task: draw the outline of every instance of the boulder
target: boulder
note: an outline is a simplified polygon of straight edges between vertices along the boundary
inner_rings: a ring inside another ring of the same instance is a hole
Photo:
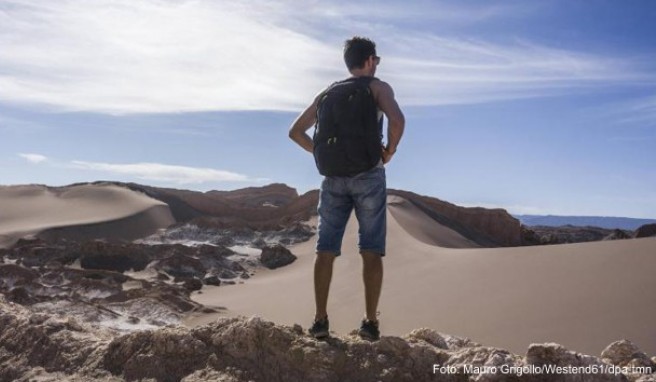
[[[221,281],[219,277],[216,275],[209,275],[211,276],[206,276],[203,280],[203,282],[207,285],[221,286]]]
[[[297,257],[291,253],[288,249],[280,245],[273,245],[264,247],[260,256],[260,262],[266,267],[270,269],[274,269],[290,264],[295,261]]]
[[[202,284],[201,280],[200,280],[196,278],[187,278],[183,283],[183,287],[188,290],[190,291],[194,291],[202,289],[203,284]]]
[[[639,366],[652,367],[656,373],[656,364],[643,352],[634,344],[630,341],[625,339],[619,341],[613,342],[604,349],[601,354],[601,358],[605,361],[614,365],[622,367],[628,366],[629,367],[637,367]]]

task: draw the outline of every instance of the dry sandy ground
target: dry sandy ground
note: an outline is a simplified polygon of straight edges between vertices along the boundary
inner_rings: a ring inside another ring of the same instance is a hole
[[[432,221],[406,201],[392,196],[388,201],[388,240],[383,291],[379,310],[382,334],[399,335],[420,327],[428,327],[449,334],[468,337],[477,342],[523,354],[530,343],[557,342],[574,351],[597,355],[609,344],[618,339],[628,338],[649,354],[656,355],[656,238],[637,239],[551,246],[483,249],[474,247],[464,238]],[[241,285],[202,288],[202,293],[192,295],[195,300],[206,305],[227,307],[229,315],[257,315],[280,324],[299,323],[307,329],[314,313],[312,272],[315,239],[289,248],[299,259],[285,268],[273,271],[263,270]],[[352,218],[346,231],[342,256],[336,260],[329,302],[330,329],[342,335],[357,327],[364,311],[363,287],[361,279],[361,261],[357,252],[357,222]],[[216,314],[188,317],[186,324],[192,326],[212,321]],[[445,241],[462,249],[449,249],[436,246]]]
[[[109,185],[83,185],[60,188],[49,188],[39,185],[28,185],[24,186],[0,186],[0,248],[11,245],[18,239],[27,235],[39,235],[45,237],[92,238],[99,237],[128,239],[142,237],[173,224],[174,220],[167,205],[140,193],[121,187]]]

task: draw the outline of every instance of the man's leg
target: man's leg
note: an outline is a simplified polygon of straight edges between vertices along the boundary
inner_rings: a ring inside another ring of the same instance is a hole
[[[362,273],[365,290],[366,318],[371,321],[377,321],[377,311],[379,299],[381,293],[383,276],[383,266],[382,257],[378,253],[367,251],[362,251],[361,254],[363,261],[363,273]]]
[[[315,320],[320,320],[327,316],[327,303],[332,275],[334,260],[336,256],[331,252],[323,251],[318,251],[316,257],[314,267],[314,284],[316,308],[315,315]]]
[[[316,303],[315,320],[320,320],[327,316],[327,303],[332,274],[334,260],[340,254],[345,228],[353,207],[352,199],[349,195],[344,193],[344,188],[341,181],[337,178],[325,177],[320,190],[318,209],[318,238],[316,248],[316,255],[314,271],[315,305]]]

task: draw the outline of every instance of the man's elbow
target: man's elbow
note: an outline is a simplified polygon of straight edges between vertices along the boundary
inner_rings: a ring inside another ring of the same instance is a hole
[[[289,138],[293,140],[294,141],[298,140],[297,139],[298,134],[297,130],[293,127],[292,126],[289,130],[288,134]]]

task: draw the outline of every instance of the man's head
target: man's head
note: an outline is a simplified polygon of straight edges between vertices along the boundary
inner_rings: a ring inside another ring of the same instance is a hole
[[[357,36],[345,41],[344,50],[344,60],[347,67],[350,72],[355,74],[354,71],[358,72],[363,70],[369,75],[373,75],[376,67],[380,60],[376,53],[375,43],[367,38]]]

